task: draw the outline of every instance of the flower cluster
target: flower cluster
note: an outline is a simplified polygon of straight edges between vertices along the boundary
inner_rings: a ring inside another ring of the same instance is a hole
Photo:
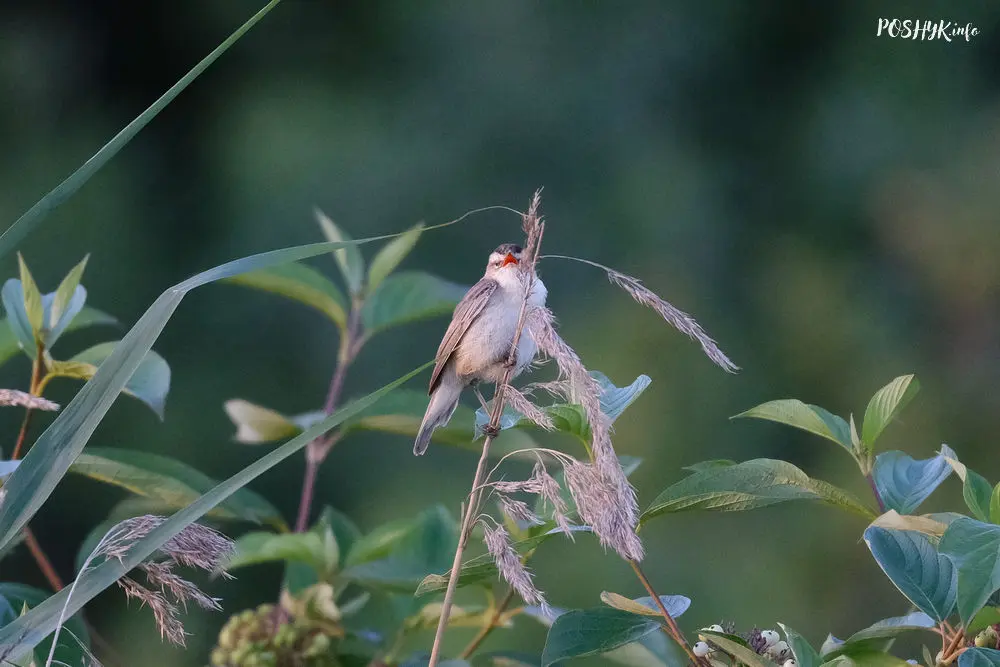
[[[782,639],[778,631],[771,629],[762,630],[756,627],[742,635],[735,635],[735,629],[730,623],[725,626],[718,624],[703,628],[704,631],[737,636],[749,648],[759,655],[765,656],[782,667],[797,667],[797,663],[787,642]],[[695,655],[700,658],[716,658],[721,655],[729,658],[734,665],[736,658],[730,655],[715,643],[710,635],[699,634],[699,641],[692,647]]]

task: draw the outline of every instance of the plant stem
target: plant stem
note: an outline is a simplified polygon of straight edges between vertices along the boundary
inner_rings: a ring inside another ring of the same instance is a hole
[[[33,362],[32,369],[32,374],[29,389],[29,393],[33,395],[37,395],[42,377],[42,372],[44,369],[44,363],[43,359],[44,347],[42,343],[38,343],[36,349],[36,356]],[[30,425],[33,413],[32,408],[27,407],[12,455],[12,460],[17,460],[20,456]]]
[[[477,516],[479,503],[482,490],[483,476],[490,447],[495,436],[487,435],[473,481],[468,506],[463,514],[459,538],[439,619],[428,667],[436,667],[440,659],[444,633],[447,626],[460,573],[463,554]],[[505,391],[510,382],[516,359],[517,349],[524,327],[527,311],[528,298],[534,284],[535,266],[544,230],[544,223],[537,222],[538,236],[533,245],[526,269],[529,277],[522,300],[518,319],[510,349],[507,367],[497,387],[490,422],[490,433],[497,433],[504,406]]]
[[[884,502],[879,492],[872,473],[870,471],[866,476],[875,499],[877,503],[880,514],[885,513],[886,509]]]
[[[500,620],[503,614],[513,599],[515,592],[511,587],[497,606],[488,623],[481,628],[477,634],[461,652],[459,658],[463,660],[469,658],[472,654],[490,634]]]
[[[637,577],[651,597],[661,614],[667,624],[667,631],[686,653],[694,665],[700,665],[704,664],[702,660],[695,655],[689,646],[681,631],[660,598],[643,572],[637,561],[629,559],[630,564]]]
[[[64,584],[29,527],[25,526],[23,529],[24,540],[29,549],[50,586],[57,592],[63,588]]]
[[[348,368],[361,348],[357,343],[360,316],[361,300],[355,296],[352,302],[347,329],[342,338],[336,366],[329,387],[323,410],[327,416],[333,413],[339,402]],[[307,529],[314,494],[315,484],[319,469],[330,449],[339,436],[335,433],[319,437],[310,443],[306,450],[306,463],[298,512],[295,528],[295,532],[303,532]]]

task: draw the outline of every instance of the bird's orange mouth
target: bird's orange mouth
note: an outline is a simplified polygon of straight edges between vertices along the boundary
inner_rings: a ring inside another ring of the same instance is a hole
[[[509,252],[504,259],[502,263],[501,268],[502,268],[509,264],[515,264],[515,265],[519,263],[517,259]]]

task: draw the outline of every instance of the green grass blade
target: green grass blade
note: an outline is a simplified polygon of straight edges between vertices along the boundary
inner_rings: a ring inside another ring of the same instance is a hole
[[[270,11],[281,0],[272,0],[195,66],[183,77],[67,178],[41,199],[0,235],[0,258],[15,246],[44,218],[73,195],[100,169],[109,161],[141,130],[181,92]]]
[[[72,615],[94,597],[148,557],[163,544],[260,475],[303,448],[312,440],[368,407],[390,392],[429,367],[432,362],[428,362],[378,390],[345,406],[326,419],[261,458],[232,477],[218,485],[187,507],[173,515],[166,521],[132,546],[123,560],[111,559],[85,572],[80,576],[68,605],[66,615]],[[61,612],[69,594],[69,589],[63,589],[0,630],[0,646],[10,651],[5,660],[15,659],[30,650],[55,630]]]
[[[84,447],[99,423],[147,354],[186,293],[199,286],[246,272],[322,254],[343,247],[344,243],[325,242],[271,251],[235,260],[201,273],[169,289],[160,296],[119,343],[94,376],[81,390],[33,445],[17,469],[4,484],[6,494],[0,505],[0,549],[7,545],[38,510]],[[350,242],[356,244],[387,238],[383,236]]]

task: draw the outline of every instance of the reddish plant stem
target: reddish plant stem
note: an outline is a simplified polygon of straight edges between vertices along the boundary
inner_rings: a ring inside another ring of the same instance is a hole
[[[30,528],[26,526],[23,529],[24,541],[37,563],[42,573],[53,590],[57,592],[63,588],[64,584],[45,553],[38,542]]]
[[[676,622],[668,611],[657,593],[642,570],[637,561],[629,559],[629,562],[636,575],[656,605],[661,615],[667,624],[666,631],[684,651],[691,660],[694,665],[701,665],[705,664],[703,660],[696,656],[693,652]]]
[[[357,336],[360,325],[360,315],[361,299],[353,298],[347,329],[342,338],[336,367],[331,380],[324,407],[324,413],[328,416],[334,412],[340,399],[348,368],[358,353],[361,346]],[[297,518],[295,528],[295,532],[304,532],[308,525],[315,489],[315,484],[319,469],[330,449],[337,440],[336,432],[320,437],[309,443],[306,450],[306,463]]]
[[[483,626],[475,636],[463,650],[458,657],[463,660],[467,660],[496,627],[510,603],[512,602],[515,592],[513,588],[510,588],[495,609],[487,624]]]
[[[31,379],[29,387],[29,392],[33,395],[37,395],[39,385],[42,379],[42,373],[44,369],[44,362],[43,360],[44,348],[43,344],[38,343],[36,349],[36,356],[33,362]],[[12,454],[12,460],[16,460],[20,458],[22,449],[24,445],[30,425],[33,413],[32,408],[27,407]]]
[[[866,476],[875,499],[877,503],[880,514],[885,513],[886,509],[884,502],[879,492],[872,473],[870,471]]]

